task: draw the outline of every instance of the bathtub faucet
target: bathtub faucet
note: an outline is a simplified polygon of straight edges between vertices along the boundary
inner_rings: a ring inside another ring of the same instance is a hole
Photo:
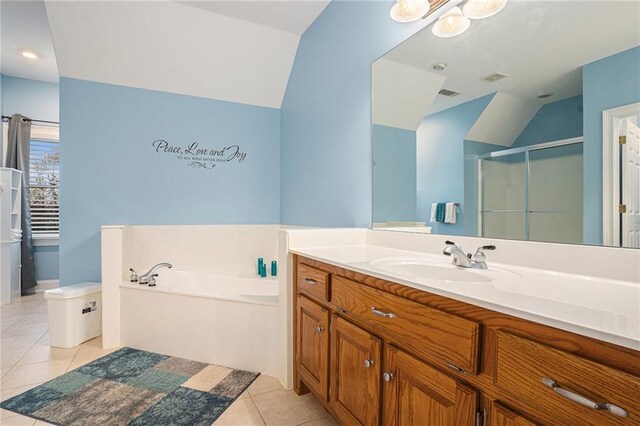
[[[154,273],[158,270],[163,267],[172,268],[172,264],[164,262],[155,265],[147,272],[146,273],[139,276],[138,280],[139,284],[144,285],[149,284],[153,277],[158,275]]]

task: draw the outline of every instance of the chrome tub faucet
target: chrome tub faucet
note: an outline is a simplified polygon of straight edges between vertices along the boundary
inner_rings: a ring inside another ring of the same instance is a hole
[[[476,250],[475,254],[465,253],[461,246],[459,244],[452,241],[446,241],[447,246],[443,250],[443,254],[452,257],[452,264],[464,268],[483,269],[487,269],[485,250],[496,250],[496,245],[483,245]]]
[[[133,268],[130,268],[131,273],[130,282],[137,282],[142,285],[155,286],[155,278],[159,275],[155,272],[159,269],[164,267],[168,268],[172,268],[172,264],[164,262],[155,265],[147,272],[139,276],[137,274]]]

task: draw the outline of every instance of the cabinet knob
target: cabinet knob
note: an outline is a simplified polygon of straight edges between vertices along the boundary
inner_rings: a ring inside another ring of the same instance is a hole
[[[371,307],[370,309],[371,311],[374,315],[386,318],[390,318],[391,319],[396,318],[396,315],[394,313],[388,312],[384,312],[380,310],[375,307]]]
[[[317,326],[316,329],[316,333],[320,334],[321,333],[324,331],[324,327],[320,326]]]
[[[368,369],[369,368],[371,368],[374,364],[374,360],[366,359],[364,362],[364,367]]]
[[[383,373],[383,379],[385,382],[389,382],[394,379],[394,374],[392,373],[387,372]]]

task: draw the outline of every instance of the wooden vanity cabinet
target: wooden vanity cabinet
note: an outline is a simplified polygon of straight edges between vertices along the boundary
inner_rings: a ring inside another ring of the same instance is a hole
[[[385,366],[383,376],[383,395],[384,425],[422,425],[445,426],[453,425],[466,426],[471,426],[475,424],[478,405],[478,391],[466,385],[422,361],[392,346],[387,346],[385,353]]]
[[[493,426],[538,426],[537,424],[530,421],[522,415],[514,411],[501,403],[497,401],[492,401],[491,403],[488,422],[488,425]]]
[[[337,419],[344,425],[378,425],[380,420],[380,393],[381,357],[382,343],[380,339],[339,317],[334,315],[332,319],[331,340],[331,391],[330,396],[331,406]]]
[[[313,260],[295,256],[294,389],[300,394],[311,390],[342,425],[411,425],[415,426],[462,425],[491,426],[574,425],[640,425],[640,352],[471,305]]]
[[[328,381],[329,365],[329,311],[301,295],[297,297],[297,322],[296,345],[297,350],[296,367],[299,374],[307,386],[317,396],[324,401],[328,401],[328,393],[329,385]]]

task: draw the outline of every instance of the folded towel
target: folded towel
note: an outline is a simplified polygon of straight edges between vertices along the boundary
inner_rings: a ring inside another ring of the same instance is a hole
[[[444,223],[445,221],[445,214],[446,204],[444,203],[437,203],[436,214],[436,222]]]
[[[436,222],[436,215],[437,207],[437,203],[432,203],[431,208],[430,218],[430,222],[432,223]]]
[[[452,202],[446,203],[445,210],[445,218],[444,223],[453,224],[457,223],[456,222],[456,207],[455,203]]]

